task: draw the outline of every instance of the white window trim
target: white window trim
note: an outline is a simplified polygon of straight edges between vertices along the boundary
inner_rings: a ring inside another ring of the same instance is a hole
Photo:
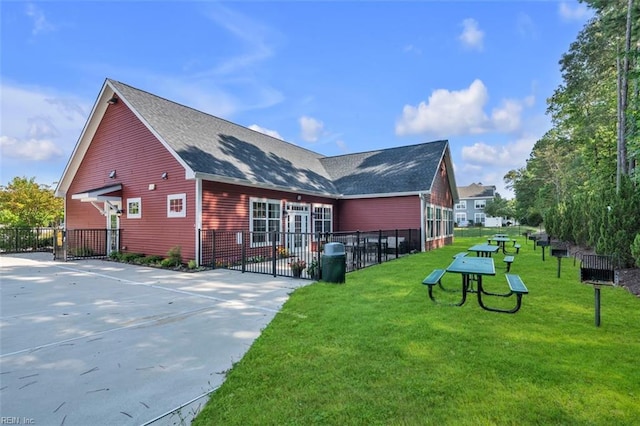
[[[126,215],[127,213],[127,219],[138,219],[142,218],[142,206],[141,197],[138,197],[134,198],[127,198],[127,210]],[[138,213],[131,213],[130,210],[130,205],[134,203],[138,203]]]
[[[475,209],[484,209],[486,205],[486,200],[475,200],[475,201],[474,205]]]
[[[331,231],[328,232],[333,232],[334,227],[333,218],[333,204],[313,204],[311,209],[312,215],[312,230],[314,237],[319,232],[316,228],[316,220],[319,220],[315,216],[315,208],[321,208],[329,210],[329,216],[328,220],[330,224]],[[325,221],[328,219],[324,218],[322,219]]]
[[[167,218],[182,218],[186,217],[187,206],[186,203],[186,193],[180,194],[171,194],[167,196]],[[171,200],[177,200],[181,198],[183,207],[182,211],[178,212],[171,211]]]
[[[257,198],[251,197],[249,200],[249,228],[251,235],[254,231],[253,227],[254,223],[254,203],[262,203],[277,205],[279,210],[278,227],[277,231],[279,236],[282,235],[282,231],[283,223],[282,225],[283,211],[284,210],[280,200],[261,198]],[[269,240],[269,233],[267,233],[266,241],[258,243],[253,241],[253,238],[251,238],[250,246],[253,247],[267,246],[272,244],[272,241]],[[266,224],[268,230],[269,220],[270,220],[268,216],[269,209],[267,205],[267,217],[264,219],[268,222]]]
[[[465,210],[467,209],[466,200],[461,200],[455,205],[455,209],[458,210]]]

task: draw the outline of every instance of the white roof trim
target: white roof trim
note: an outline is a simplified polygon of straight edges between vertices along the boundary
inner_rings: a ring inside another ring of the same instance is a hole
[[[106,194],[117,191],[122,190],[122,184],[117,184],[109,186],[90,190],[81,193],[73,194],[71,199],[77,199],[83,202],[110,201],[121,201],[121,197],[115,196],[103,196]]]

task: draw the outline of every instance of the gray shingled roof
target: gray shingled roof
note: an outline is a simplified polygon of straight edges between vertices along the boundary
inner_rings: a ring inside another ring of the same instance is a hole
[[[359,195],[413,192],[430,190],[433,179],[444,153],[447,144],[446,140],[427,143],[339,156],[321,158],[320,162],[325,166],[333,180],[334,184],[341,195]]]
[[[484,186],[480,184],[474,183],[467,186],[457,187],[460,199],[477,198],[482,198],[493,197],[495,190],[495,186]]]
[[[301,147],[176,103],[116,81],[108,79],[107,83],[121,96],[183,161],[197,174],[206,175],[212,179],[222,178],[248,184],[256,184],[288,190],[306,191],[326,195],[358,195],[428,191],[447,146],[447,140],[347,155],[327,157]]]

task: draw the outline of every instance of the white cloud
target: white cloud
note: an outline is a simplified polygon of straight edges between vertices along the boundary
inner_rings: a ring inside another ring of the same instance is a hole
[[[3,158],[18,159],[33,161],[42,161],[60,158],[73,149],[87,118],[89,107],[68,95],[37,88],[24,88],[3,83],[0,87],[1,96],[2,126],[0,130],[0,150]]]
[[[523,166],[537,139],[536,137],[530,136],[525,136],[504,145],[490,145],[484,142],[477,142],[470,146],[466,146],[462,148],[462,158],[467,166],[492,166],[503,167],[507,169]]]
[[[558,7],[558,13],[561,18],[565,21],[580,21],[588,19],[592,13],[586,5],[577,3],[569,4],[568,2],[562,1]]]
[[[43,11],[32,3],[28,3],[26,9],[26,15],[32,19],[33,23],[32,34],[35,35],[55,30],[54,26],[49,22],[45,16]]]
[[[498,108],[493,108],[491,116],[492,122],[495,128],[499,132],[512,132],[518,130],[521,126],[521,114],[523,109],[523,105],[521,102],[513,100],[503,100],[502,105]]]
[[[284,139],[277,131],[264,128],[256,124],[253,124],[247,127],[250,129],[256,131],[275,138],[282,140],[284,140]]]
[[[421,55],[422,54],[422,50],[414,45],[413,44],[409,44],[403,47],[403,51],[406,53],[412,53],[417,55]]]
[[[524,13],[520,13],[517,18],[516,23],[516,27],[519,34],[524,37],[531,38],[537,38],[538,34],[536,27],[533,20],[529,15]]]
[[[346,152],[348,151],[348,147],[346,143],[342,140],[340,139],[335,142],[336,144],[336,145],[341,152]]]
[[[460,40],[464,47],[475,50],[481,51],[483,48],[484,32],[479,29],[478,23],[475,19],[468,18],[462,21],[463,30],[458,39]]]
[[[490,132],[510,133],[520,130],[522,126],[521,118],[524,108],[532,106],[535,101],[535,96],[529,95],[522,100],[508,99],[502,99],[500,106],[492,109],[490,116],[484,111],[485,105],[489,99],[488,90],[481,80],[475,79],[468,88],[456,91],[451,91],[444,89],[438,89],[432,92],[427,102],[420,102],[417,106],[405,105],[403,109],[402,117],[397,121],[395,130],[397,135],[428,134],[437,137],[448,137],[457,135],[480,134]]]
[[[306,116],[302,116],[299,120],[300,125],[301,129],[301,135],[302,139],[308,142],[316,142],[319,138],[322,133],[324,126],[323,122],[311,117]]]
[[[457,135],[482,132],[488,119],[483,110],[484,105],[488,99],[488,94],[485,86],[480,80],[476,80],[471,83],[470,88],[457,91],[451,91],[444,89],[438,89],[433,91],[427,102],[422,102],[416,107],[409,105],[404,105],[402,117],[396,124],[396,135],[403,135],[427,133],[442,136]]]
[[[3,157],[14,159],[36,161],[44,161],[62,157],[63,153],[62,149],[51,140],[43,139],[31,139],[19,140],[15,138],[11,138],[6,136],[0,136],[0,149]]]

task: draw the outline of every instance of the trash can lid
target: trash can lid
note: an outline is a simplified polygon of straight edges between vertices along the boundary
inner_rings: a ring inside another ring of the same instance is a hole
[[[324,251],[325,255],[344,255],[345,253],[345,247],[343,243],[337,242],[331,242],[333,243],[328,243],[324,245]]]

